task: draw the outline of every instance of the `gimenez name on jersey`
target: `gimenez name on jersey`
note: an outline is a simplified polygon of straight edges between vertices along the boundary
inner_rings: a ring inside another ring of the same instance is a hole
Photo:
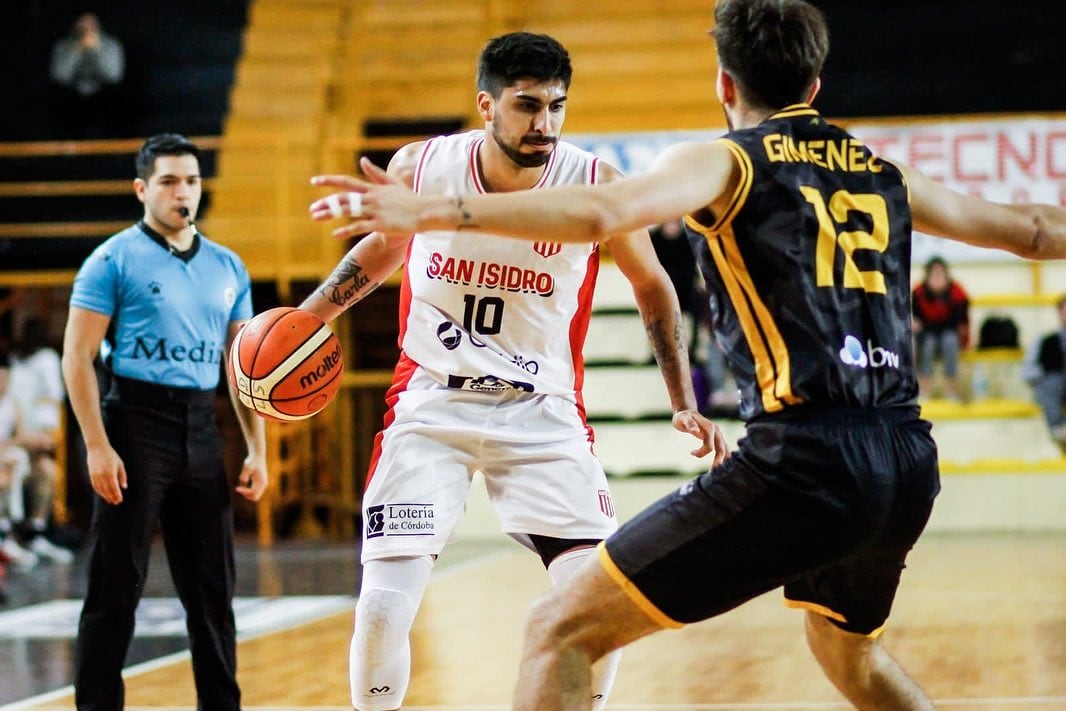
[[[844,364],[861,368],[878,368],[887,367],[895,369],[899,367],[900,358],[898,354],[880,346],[876,346],[867,338],[865,345],[857,338],[851,335],[846,335],[843,348],[839,352],[840,359]]]
[[[366,513],[366,538],[409,536],[431,536],[435,534],[435,517],[433,504],[425,503],[387,503],[368,507]]]

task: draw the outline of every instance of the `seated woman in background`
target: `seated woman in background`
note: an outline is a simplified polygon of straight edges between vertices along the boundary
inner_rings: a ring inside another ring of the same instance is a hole
[[[11,390],[11,377],[10,358],[6,352],[0,351],[0,563],[10,562],[17,568],[25,570],[35,567],[39,557],[21,545],[15,527],[24,520],[22,488],[30,468],[28,453],[20,441],[23,433],[19,407]]]
[[[1052,437],[1066,453],[1066,294],[1055,303],[1060,321],[1059,328],[1043,335],[1032,345],[1026,356],[1023,374],[1027,382],[1031,385],[1036,402],[1040,406]]]
[[[963,287],[951,278],[947,264],[942,257],[933,257],[926,263],[923,281],[914,288],[912,296],[913,327],[915,332],[920,394],[926,397],[938,394],[952,400],[959,400],[958,371],[961,350],[967,347],[969,339],[969,298]],[[932,389],[935,364],[938,358],[941,362],[944,376],[944,388],[943,393],[934,393]]]
[[[39,319],[30,319],[24,324],[18,350],[18,358],[12,365],[11,387],[21,412],[22,428],[20,443],[30,456],[30,473],[26,483],[27,513],[23,535],[27,548],[41,558],[59,563],[69,563],[73,558],[72,552],[55,544],[46,536],[54,503],[57,471],[55,456],[65,394],[61,370],[60,355],[49,345],[46,323]]]

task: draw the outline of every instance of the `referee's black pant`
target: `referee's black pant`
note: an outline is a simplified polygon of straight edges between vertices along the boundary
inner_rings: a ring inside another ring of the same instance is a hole
[[[233,521],[228,482],[224,470],[222,441],[214,413],[215,391],[192,391],[161,387],[124,379],[116,381],[103,404],[108,439],[124,462],[129,484],[118,507],[96,498],[93,519],[93,543],[87,592],[80,620],[75,657],[75,698],[78,711],[116,711],[124,707],[124,685],[120,674],[133,635],[135,610],[143,592],[153,535],[159,521],[174,584],[185,610],[199,708],[208,711],[238,711],[241,697],[236,680],[236,640],[232,602],[234,587]]]

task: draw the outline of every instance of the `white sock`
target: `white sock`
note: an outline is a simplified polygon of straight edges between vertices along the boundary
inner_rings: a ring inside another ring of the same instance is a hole
[[[392,558],[369,561],[364,565],[359,599],[356,608],[355,628],[351,642],[349,664],[352,705],[360,711],[384,711],[401,708],[410,678],[410,656],[409,633],[429,579],[433,564],[431,555],[415,558]]]
[[[591,674],[591,687],[593,696],[592,711],[599,711],[604,708],[616,676],[621,657],[621,648],[609,653],[593,664]],[[585,564],[590,556],[596,556],[596,548],[584,548],[566,552],[556,557],[548,566],[548,573],[554,585],[558,586],[565,580],[573,576],[581,566]]]

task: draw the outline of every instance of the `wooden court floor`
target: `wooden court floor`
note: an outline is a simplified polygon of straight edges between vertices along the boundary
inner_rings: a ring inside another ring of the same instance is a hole
[[[884,640],[888,648],[944,709],[1066,710],[1066,534],[941,534],[924,537],[913,553]],[[643,639],[626,650],[608,709],[625,710],[789,709],[794,711],[849,708],[823,677],[804,647],[802,613],[784,608],[777,591],[712,621]],[[546,588],[546,577],[534,556],[504,541],[499,548],[475,558],[437,571],[416,622],[412,640],[413,676],[405,708],[467,710],[507,708],[516,674],[523,618],[530,602]],[[239,649],[240,678],[246,709],[348,709],[347,656],[353,613],[345,612],[284,631],[243,641]],[[145,665],[127,679],[129,709],[195,708],[190,664],[185,656],[165,665]],[[72,708],[71,696],[53,697],[22,708]]]

